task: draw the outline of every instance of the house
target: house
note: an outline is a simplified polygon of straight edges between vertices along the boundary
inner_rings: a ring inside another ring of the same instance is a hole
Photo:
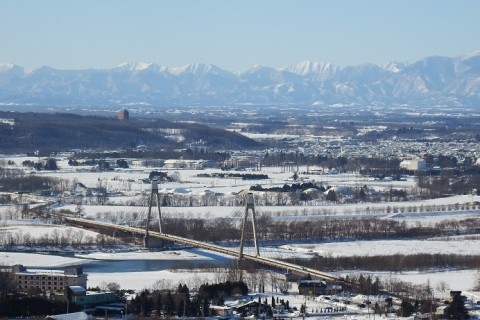
[[[233,307],[236,312],[241,315],[245,316],[257,314],[259,313],[259,304],[256,300],[251,300],[247,302],[242,302],[234,306]]]
[[[326,282],[321,280],[299,280],[298,285],[299,295],[313,295],[315,296],[325,294],[326,288]]]
[[[271,307],[260,302],[256,300],[246,300],[242,299],[242,300],[235,301],[234,303],[228,304],[228,307],[232,308],[234,313],[244,316],[258,315],[259,314],[265,313],[270,309],[271,311]]]
[[[339,293],[343,290],[343,282],[328,282],[321,280],[299,280],[298,285],[299,295],[327,295]]]
[[[225,306],[211,306],[209,307],[210,315],[214,316],[225,317],[229,317],[233,315],[233,308]]]
[[[340,281],[327,281],[326,283],[325,294],[329,295],[334,294],[336,294],[342,291],[343,291],[343,285],[344,283]]]
[[[91,193],[88,187],[87,187],[83,184],[79,182],[78,182],[74,185],[73,192],[74,194],[79,195],[86,196],[91,195]]]
[[[87,197],[96,196],[106,195],[107,191],[105,187],[90,188],[81,183],[77,182],[74,187],[73,190],[73,194],[77,195],[78,196],[83,196]]]

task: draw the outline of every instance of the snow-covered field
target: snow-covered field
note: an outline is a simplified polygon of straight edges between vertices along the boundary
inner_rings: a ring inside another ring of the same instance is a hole
[[[142,261],[150,267],[124,270],[115,266],[110,273],[103,270],[89,271],[88,286],[95,286],[110,282],[117,282],[124,288],[139,290],[157,285],[175,286],[181,282],[193,287],[218,276],[219,270],[195,268],[195,260],[199,263],[210,261],[220,265],[232,259],[196,250],[180,250],[164,252],[139,251],[135,252],[107,252],[100,250],[95,253],[64,256],[29,253],[0,252],[0,265],[23,264],[29,268],[58,269],[73,265],[89,266],[93,263],[113,264],[119,261]],[[256,207],[258,214],[270,214],[273,218],[291,221],[321,219],[328,217],[347,219],[367,216],[404,221],[410,224],[421,223],[431,224],[447,219],[479,218],[479,209],[435,210],[409,212],[408,207],[452,206],[472,203],[480,200],[479,196],[464,195],[435,200],[385,203],[367,203],[334,205],[319,201],[308,205]],[[412,240],[351,241],[316,243],[291,243],[276,247],[261,248],[260,254],[276,258],[289,256],[303,258],[318,255],[347,256],[357,255],[361,256],[424,253],[451,253],[477,256],[480,239],[457,237]],[[125,205],[133,199],[139,199],[149,194],[150,186],[142,181],[153,170],[165,171],[164,168],[144,168],[99,172],[91,172],[89,167],[69,167],[64,159],[57,161],[61,169],[55,172],[42,171],[34,174],[46,175],[82,183],[88,187],[107,186],[109,191],[123,193],[116,196],[110,196],[108,205],[83,204],[81,209],[84,216],[96,219],[108,214],[128,219],[135,213],[145,214],[146,207]],[[262,168],[261,173],[267,173],[270,179],[259,181],[247,181],[231,178],[226,179],[198,177],[198,173],[212,173],[220,170],[169,170],[179,178],[178,182],[162,184],[158,187],[168,193],[179,192],[196,195],[212,192],[229,196],[258,184],[268,187],[292,183],[293,172],[285,172],[280,168]],[[473,270],[451,271],[421,273],[411,272],[374,274],[383,277],[394,277],[417,284],[446,282],[448,289],[466,291],[471,290],[477,271]],[[0,206],[0,231],[3,235],[20,233],[34,238],[55,232],[59,234],[75,234],[75,228],[62,226],[46,225],[37,221],[9,219],[20,208],[13,206]],[[414,183],[413,178],[402,181],[380,181],[364,178],[354,174],[335,174],[315,175],[302,173],[299,177],[305,181],[314,181],[325,186],[366,186],[379,190],[390,188],[412,189]],[[204,218],[229,217],[243,208],[220,206],[184,207],[162,208],[162,214],[173,216]],[[193,263],[193,268],[168,268],[166,261]],[[75,212],[79,207],[71,204],[58,204],[53,210],[67,209]],[[81,230],[83,237],[96,235],[93,231]],[[13,159],[17,165],[27,158],[19,157]],[[149,261],[160,264],[154,271]],[[399,209],[387,213],[386,207]],[[305,166],[300,172],[308,171]]]
[[[461,236],[456,237],[450,237],[434,238],[422,240],[389,240],[355,241],[327,242],[319,244],[291,244],[280,247],[294,251],[306,252],[321,256],[359,256],[390,255],[399,254],[403,255],[414,254],[446,254],[475,255],[479,255],[480,240],[469,240]]]

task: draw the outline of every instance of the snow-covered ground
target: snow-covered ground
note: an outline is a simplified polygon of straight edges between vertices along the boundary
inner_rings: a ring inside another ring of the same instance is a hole
[[[87,285],[95,286],[110,282],[118,282],[122,288],[138,290],[155,286],[165,286],[185,283],[192,287],[217,277],[220,269],[200,268],[194,263],[215,262],[218,266],[232,259],[218,255],[214,255],[198,250],[179,250],[167,252],[108,252],[100,251],[95,253],[64,256],[30,253],[0,252],[0,265],[23,264],[29,268],[58,269],[73,265],[83,265],[90,268]],[[318,202],[294,206],[255,207],[258,214],[269,214],[276,219],[290,221],[321,219],[328,217],[347,219],[367,216],[404,221],[410,224],[422,223],[431,224],[447,219],[479,218],[479,209],[451,210],[417,210],[421,207],[446,206],[469,204],[480,200],[479,196],[464,195],[434,200],[384,203],[366,203],[334,205],[330,203]],[[315,243],[291,243],[277,247],[261,248],[260,253],[273,258],[289,256],[303,258],[319,255],[345,256],[360,255],[381,255],[423,253],[451,253],[477,256],[480,239],[459,237],[412,240],[352,241]],[[61,169],[55,172],[44,171],[35,173],[82,183],[88,187],[107,186],[110,192],[122,192],[122,196],[109,196],[109,205],[82,204],[82,213],[87,217],[95,219],[108,215],[127,220],[134,214],[146,214],[146,207],[125,205],[150,193],[150,185],[142,182],[152,170],[167,171],[163,168],[143,168],[91,173],[90,167],[70,167],[63,158],[57,162]],[[259,173],[268,173],[269,179],[258,181],[246,181],[236,178],[218,178],[198,177],[199,173],[214,173],[220,170],[170,170],[171,174],[176,175],[180,181],[159,185],[166,192],[177,192],[199,195],[209,192],[220,193],[227,196],[248,189],[253,185],[261,184],[265,187],[278,186],[292,182],[293,172],[286,172],[281,168],[265,168]],[[73,227],[48,225],[38,221],[10,219],[22,208],[2,205],[0,209],[0,235],[15,234],[37,238],[53,232],[60,234],[78,234]],[[449,289],[469,292],[476,276],[477,270],[387,273],[374,273],[382,277],[396,277],[401,280],[418,284],[445,282]],[[353,174],[331,174],[317,175],[300,173],[300,178],[306,181],[314,181],[325,186],[366,186],[379,190],[394,188],[410,189],[414,186],[413,178],[402,181],[380,181],[366,178]],[[201,218],[229,217],[243,208],[219,206],[201,207],[187,207],[161,208],[164,215]],[[120,261],[143,261],[148,268],[130,264],[128,270],[122,270],[122,265],[116,264],[110,272],[105,272],[106,268],[96,269],[91,264],[113,265]],[[170,268],[166,261],[193,264],[191,268],[180,267]],[[53,210],[68,209],[74,212],[79,208],[75,205],[59,204]],[[37,158],[17,157],[13,159],[18,166],[26,158],[35,162]],[[93,232],[79,229],[83,237],[97,235]],[[298,299],[300,305],[306,298],[292,295],[290,299]],[[408,207],[417,207],[416,212],[409,212]],[[307,167],[301,167],[299,172],[307,172]]]
[[[0,252],[0,258],[1,264],[6,265],[22,264],[30,268],[38,268],[57,269],[75,265],[87,265],[100,262],[133,261],[155,261],[158,265],[158,270],[144,270],[155,268],[151,266],[147,268],[142,265],[138,266],[138,270],[125,272],[119,267],[112,266],[111,272],[104,272],[109,269],[103,266],[100,272],[89,272],[89,286],[99,285],[103,282],[118,282],[122,287],[136,290],[147,288],[153,283],[159,280],[166,280],[176,283],[184,281],[194,276],[207,278],[213,276],[210,272],[199,269],[193,273],[192,270],[175,270],[167,267],[172,261],[183,262],[194,270],[196,265],[201,265],[207,262],[215,264],[220,268],[226,265],[232,265],[233,259],[217,254],[213,254],[197,249],[183,250],[152,252],[148,251],[120,252],[102,252],[64,256],[33,253],[5,252]],[[446,282],[448,289],[467,291],[471,290],[478,270],[451,270],[449,271],[412,272],[400,272],[394,273],[353,271],[357,273],[370,274],[383,278],[392,276],[404,281],[416,284],[425,284],[428,279],[433,287],[439,282]],[[330,244],[304,245],[287,245],[277,249],[273,248],[262,248],[260,254],[274,258],[290,256],[300,258],[311,257],[325,245]],[[412,248],[423,247],[417,242],[384,246],[385,241],[372,241],[368,245],[375,248],[375,254],[405,253]],[[342,251],[342,244],[348,247],[355,247],[356,243],[330,243],[337,249]],[[351,252],[347,247],[340,255],[353,255],[358,253],[357,251]],[[471,245],[465,254],[475,254],[475,248]],[[431,248],[440,252],[440,245],[431,244]],[[426,252],[427,248],[417,252]],[[367,246],[362,241],[360,246]],[[167,265],[161,262],[170,262]],[[456,241],[461,245],[461,241]]]
[[[480,239],[474,240],[466,239],[462,236],[448,237],[433,238],[422,240],[384,240],[328,242],[317,244],[291,244],[280,247],[294,251],[307,252],[313,255],[326,256],[359,256],[390,255],[399,254],[403,255],[414,254],[446,254],[475,255],[479,255]]]
[[[221,268],[198,269],[194,268],[179,268],[175,269],[162,269],[150,271],[123,271],[113,269],[109,272],[102,271],[96,272],[88,272],[88,285],[92,287],[98,286],[102,287],[111,282],[119,283],[121,288],[134,290],[176,288],[179,283],[186,284],[190,288],[197,288],[204,283],[224,279],[226,271]],[[6,265],[12,265],[18,263],[22,263],[28,266],[29,270],[42,269],[58,270],[70,265],[87,265],[93,261],[102,261],[106,263],[113,261],[157,260],[171,259],[189,261],[193,259],[203,259],[202,253],[188,250],[180,250],[172,252],[152,252],[144,251],[125,253],[98,253],[79,255],[72,257],[63,257],[50,255],[27,253],[0,252],[0,261]],[[434,294],[435,298],[447,298],[450,290],[461,290],[474,305],[480,298],[480,293],[470,291],[472,281],[476,271],[462,271],[417,273],[412,272],[391,274],[387,273],[370,273],[374,276],[385,277],[393,277],[416,284],[424,284],[429,281],[433,289],[439,282],[444,282],[448,285],[444,291],[435,290]],[[270,290],[267,284],[265,294],[255,294],[245,298],[255,300],[259,297],[269,300],[272,296],[289,301],[290,305],[300,308],[301,304],[306,304],[308,312],[313,314],[321,309],[338,305],[330,300],[319,298],[314,298],[298,295],[296,285],[292,285],[287,295]],[[366,309],[359,309],[356,305],[366,300],[375,301],[375,296],[358,296],[349,297],[352,303],[343,314],[329,316],[321,315],[318,319],[369,319]],[[398,319],[393,316],[387,318],[376,315],[378,319]],[[343,303],[337,306],[345,306]]]

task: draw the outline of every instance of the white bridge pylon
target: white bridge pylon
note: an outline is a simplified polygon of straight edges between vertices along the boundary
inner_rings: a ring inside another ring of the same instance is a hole
[[[160,198],[158,190],[158,183],[156,180],[152,180],[151,185],[151,190],[149,198],[149,204],[146,224],[145,231],[144,242],[144,246],[146,247],[157,246],[162,246],[162,243],[152,243],[152,239],[150,239],[149,234],[149,226],[151,218],[152,207],[153,205],[154,198],[155,196],[157,201],[158,215],[158,221],[159,233],[162,234],[162,220],[160,204]]]
[[[259,256],[259,249],[256,231],[256,219],[254,201],[253,192],[252,194],[251,192],[246,195],[244,212],[241,229],[241,234],[239,254],[238,260],[242,260],[243,258],[244,236],[246,223],[247,223],[249,210],[251,210],[252,214],[252,219],[253,235],[254,239],[256,256]]]
[[[163,246],[163,241],[157,238],[150,237],[149,232],[149,227],[152,214],[152,208],[155,197],[156,199],[158,211],[158,222],[159,234],[163,236],[162,229],[162,218],[159,193],[158,188],[158,184],[156,180],[152,180],[151,186],[151,190],[149,198],[149,204],[144,236],[144,245],[146,248],[161,247]],[[243,218],[241,228],[241,233],[240,246],[238,260],[243,260],[243,253],[245,234],[245,230],[248,219],[249,212],[251,211],[252,217],[252,225],[256,256],[260,256],[256,228],[256,218],[254,200],[253,193],[249,192],[245,198],[245,205]]]

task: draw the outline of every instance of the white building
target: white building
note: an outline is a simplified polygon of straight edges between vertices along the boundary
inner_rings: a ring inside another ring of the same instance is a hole
[[[165,168],[176,169],[197,169],[213,168],[217,167],[217,163],[213,161],[207,160],[184,160],[168,159],[170,160],[165,160],[164,165]]]
[[[420,158],[417,158],[413,159],[403,160],[400,164],[400,168],[412,171],[421,171],[426,170],[426,163],[425,159]]]

